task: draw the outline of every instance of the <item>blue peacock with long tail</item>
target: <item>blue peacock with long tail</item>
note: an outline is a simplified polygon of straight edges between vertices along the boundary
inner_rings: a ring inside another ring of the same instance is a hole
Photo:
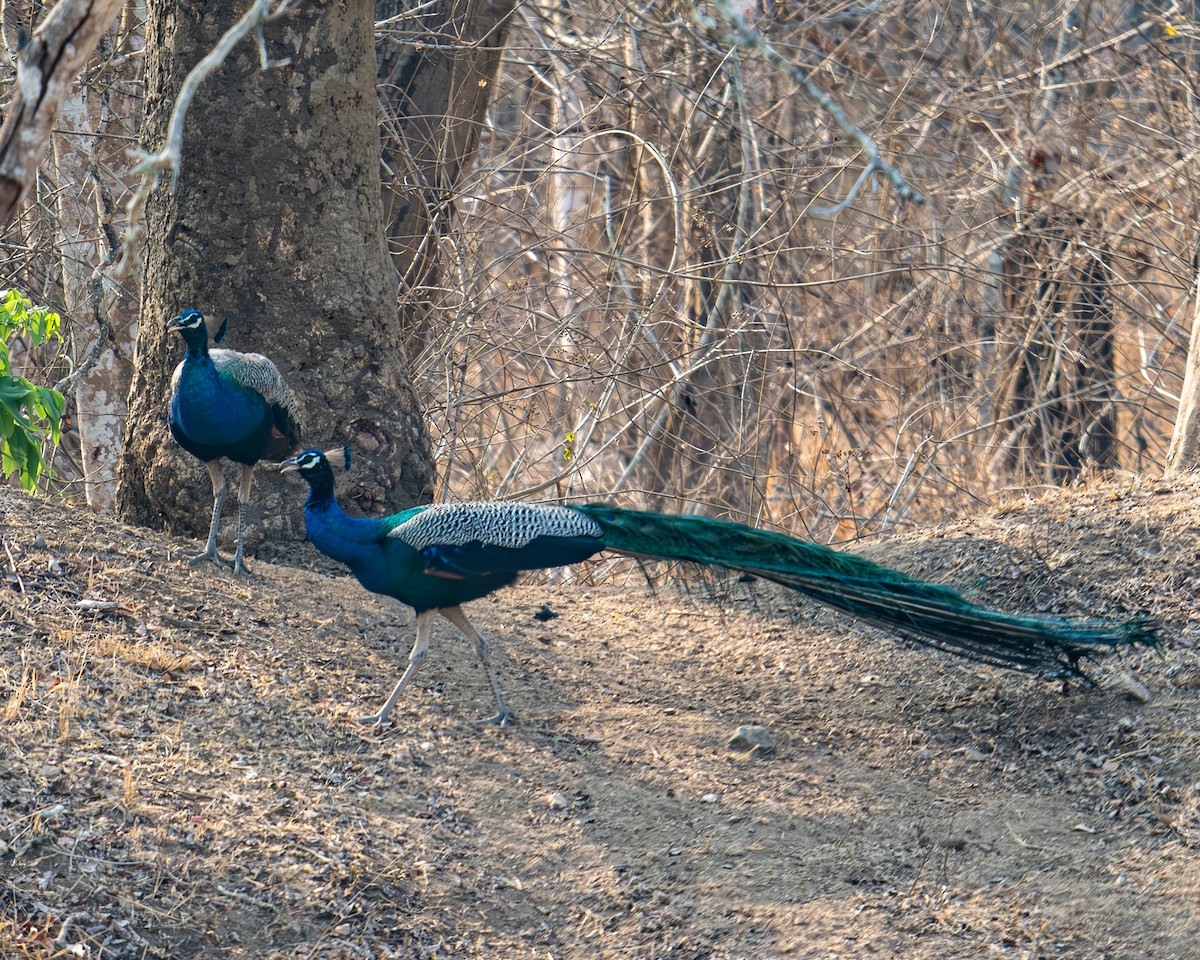
[[[1157,643],[1156,627],[1147,620],[1087,621],[1009,614],[976,606],[948,587],[927,583],[890,568],[820,545],[730,522],[691,516],[673,516],[595,504],[572,506],[501,501],[465,502],[416,507],[384,518],[353,517],[342,511],[334,496],[334,465],[348,466],[349,451],[306,450],[283,462],[281,470],[298,473],[310,486],[304,513],[308,538],[323,554],[346,565],[367,590],[398,599],[416,612],[416,635],[405,671],[380,709],[360,721],[383,724],[428,653],[432,622],[440,614],[472,641],[496,697],[497,713],[483,721],[504,724],[511,720],[487,641],[471,623],[461,606],[512,583],[521,571],[575,564],[605,550],[634,557],[689,562],[737,571],[787,586],[810,598],[931,647],[985,663],[1019,669],[1052,678],[1084,677],[1079,661],[1125,645]]]
[[[249,574],[244,558],[244,533],[254,465],[262,459],[278,462],[296,451],[301,441],[297,400],[273,362],[261,354],[209,348],[209,332],[202,312],[189,308],[168,321],[168,330],[179,333],[186,346],[185,356],[172,374],[168,421],[171,435],[182,448],[202,461],[207,467],[213,489],[213,509],[206,549],[190,559],[192,563],[208,560],[220,567],[224,565],[217,551],[217,529],[226,486],[221,464],[223,458],[242,465],[239,492],[239,524],[233,564],[234,573]],[[214,340],[219,343],[223,339],[227,324],[224,320]]]

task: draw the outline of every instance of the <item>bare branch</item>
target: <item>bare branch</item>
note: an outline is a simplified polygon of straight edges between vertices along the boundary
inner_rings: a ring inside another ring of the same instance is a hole
[[[770,63],[788,74],[805,92],[809,99],[825,110],[843,132],[860,146],[868,161],[867,168],[854,188],[855,192],[867,178],[868,173],[876,170],[884,174],[892,183],[900,200],[923,204],[925,198],[907,183],[900,172],[882,159],[877,145],[872,138],[851,122],[840,105],[815,83],[809,75],[776,50],[753,25],[747,22],[731,0],[711,0],[728,26],[724,30],[710,19],[695,11],[705,29],[717,31],[727,43],[762,53]],[[845,207],[846,201],[828,209],[828,213],[836,213]]]
[[[122,0],[61,0],[17,55],[17,88],[0,132],[0,226],[12,220],[43,159],[60,106],[93,51],[119,11]]]

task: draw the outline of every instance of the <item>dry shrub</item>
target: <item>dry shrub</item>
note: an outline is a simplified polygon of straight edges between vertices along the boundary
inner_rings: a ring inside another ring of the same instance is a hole
[[[1098,470],[1158,471],[1164,459],[1186,345],[1195,212],[1194,44],[1188,30],[1156,21],[1142,31],[1115,5],[1082,3],[1023,11],[915,1],[874,6],[862,14],[833,3],[780,8],[761,25],[769,42],[818,81],[927,199],[924,205],[898,205],[883,179],[873,176],[851,197],[866,161],[833,121],[758,55],[696,28],[688,7],[521,5],[513,25],[478,165],[459,193],[454,224],[439,244],[438,287],[405,290],[405,298],[435,308],[429,334],[414,359],[449,496],[601,497],[772,523],[827,540],[958,514],[1006,489],[1071,481]]]
[[[637,7],[597,0],[587,5],[524,3],[515,10],[476,164],[452,193],[430,184],[429,282],[402,285],[401,306],[425,323],[410,351],[447,497],[619,498],[620,502],[748,519],[831,541],[962,514],[1006,491],[1070,482],[1098,471],[1158,472],[1165,458],[1191,320],[1196,208],[1195,32],[1170,4],[1076,2],[1018,7],[918,0],[861,6],[832,2],[774,6],[758,23],[769,44],[814,78],[927,200],[901,206],[883,177],[862,177],[867,161],[840,128],[757,50],[733,47],[723,32],[696,26],[707,8],[669,3]],[[53,174],[42,177],[0,268],[38,302],[61,303],[63,227]],[[428,5],[380,24],[381,43],[455,44]],[[114,72],[97,68],[87,79],[102,93]],[[385,155],[405,155],[406,144],[387,142]]]

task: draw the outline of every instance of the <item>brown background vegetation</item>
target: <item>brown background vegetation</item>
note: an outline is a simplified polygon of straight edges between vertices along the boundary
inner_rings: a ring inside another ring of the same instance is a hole
[[[835,541],[960,514],[1006,490],[1069,482],[1100,469],[1156,474],[1164,465],[1190,327],[1195,215],[1195,35],[1188,7],[1077,2],[1008,9],[919,0],[859,8],[834,3],[776,7],[759,24],[767,41],[831,95],[927,202],[902,204],[878,173],[854,189],[867,163],[855,143],[757,50],[731,47],[726,34],[699,27],[695,7],[521,6],[512,12],[496,78],[470,75],[495,92],[482,130],[446,138],[432,154],[450,162],[477,140],[478,160],[452,194],[396,135],[396,69],[414,49],[454,50],[489,38],[457,35],[456,7],[441,21],[408,18],[391,3],[379,28],[387,169],[406,184],[394,245],[412,244],[403,222],[432,224],[419,269],[400,278],[400,305],[413,324],[408,350],[439,470],[438,496],[604,497],[743,518]],[[40,301],[59,305],[65,268],[54,258],[64,189],[47,173],[8,253],[7,274]],[[87,81],[126,111],[139,44],[130,17]],[[87,318],[71,317],[77,349],[92,335]],[[119,210],[120,182],[97,197]],[[91,470],[62,463],[65,478]]]

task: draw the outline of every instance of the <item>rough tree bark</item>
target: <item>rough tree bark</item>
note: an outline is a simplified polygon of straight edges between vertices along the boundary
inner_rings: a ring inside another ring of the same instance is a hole
[[[406,365],[395,299],[395,273],[385,248],[382,229],[372,0],[345,0],[336,4],[301,4],[265,28],[268,55],[291,62],[263,72],[254,42],[241,43],[223,67],[201,86],[188,116],[182,167],[174,190],[168,181],[153,194],[145,212],[148,238],[139,340],[117,509],[127,519],[201,532],[212,498],[204,469],[172,444],[164,421],[170,373],[182,354],[177,338],[166,336],[165,321],[184,307],[231,318],[227,347],[265,353],[275,361],[300,399],[305,446],[352,445],[357,455],[345,495],[364,513],[382,513],[424,500],[431,489],[433,467]],[[143,142],[156,149],[163,140],[175,96],[186,74],[240,14],[244,4],[148,0],[147,101]],[[279,544],[302,535],[301,492],[265,469],[257,477],[247,547],[270,540],[258,555],[274,556]]]
[[[1016,471],[1025,472],[1048,483],[1068,482],[1088,467],[1105,471],[1118,466],[1117,405],[1112,284],[1113,278],[1102,227],[1090,216],[1051,208],[1014,233],[1001,250],[1004,270],[1003,302],[1014,322],[1000,329],[1012,344],[998,380],[1001,387],[995,406],[996,427],[991,468],[999,483]]]

